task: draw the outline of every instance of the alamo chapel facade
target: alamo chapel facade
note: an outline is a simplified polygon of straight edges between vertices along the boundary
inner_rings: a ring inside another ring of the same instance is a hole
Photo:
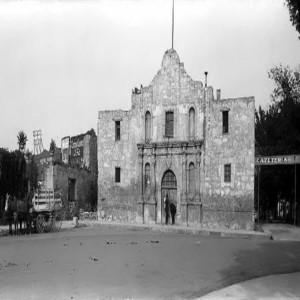
[[[131,110],[99,111],[98,120],[98,218],[104,220],[158,224],[165,224],[166,218],[163,199],[167,197],[176,206],[175,224],[213,228],[225,228],[253,230],[254,223],[254,97],[221,99],[221,91],[217,89],[216,98],[212,87],[199,81],[195,81],[186,73],[184,66],[175,50],[171,48],[164,53],[161,67],[148,87],[135,88],[132,92]]]

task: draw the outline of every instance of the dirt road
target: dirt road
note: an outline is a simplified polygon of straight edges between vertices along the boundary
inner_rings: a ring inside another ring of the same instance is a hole
[[[144,298],[159,299],[173,298],[178,299],[195,298],[220,288],[249,279],[270,274],[300,271],[300,242],[282,242],[255,240],[244,240],[238,239],[189,236],[181,234],[165,234],[161,233],[105,230],[99,228],[91,229],[84,228],[57,233],[16,237],[0,237],[0,299],[71,299]]]

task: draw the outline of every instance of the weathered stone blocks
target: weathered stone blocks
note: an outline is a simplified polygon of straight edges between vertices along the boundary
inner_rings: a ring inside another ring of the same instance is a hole
[[[163,223],[165,219],[163,199],[167,192],[176,207],[176,223],[197,226],[253,230],[254,184],[254,98],[221,99],[220,92],[214,101],[213,88],[204,86],[202,82],[192,80],[185,70],[175,50],[171,49],[165,52],[161,67],[149,86],[133,89],[131,111],[99,111],[98,128],[98,184],[99,188],[98,203],[100,215],[112,220],[152,223]],[[173,112],[173,136],[166,136],[166,112]],[[228,132],[223,133],[222,114],[224,110],[229,112]],[[167,171],[171,171],[175,179],[169,188],[162,180]],[[115,140],[115,121],[121,121],[121,139]],[[150,138],[146,138],[146,113],[151,115]],[[225,182],[224,164],[231,164],[230,182]],[[115,168],[121,168],[121,182],[115,182]],[[192,108],[195,117],[192,124],[189,113]],[[150,174],[145,174],[146,164],[150,167]],[[145,187],[146,177],[150,184]]]

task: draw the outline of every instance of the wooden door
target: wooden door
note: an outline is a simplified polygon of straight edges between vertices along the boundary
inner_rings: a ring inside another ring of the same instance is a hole
[[[167,170],[169,171],[166,171],[162,179],[161,198],[161,212],[162,212],[161,216],[161,220],[162,224],[165,224],[166,219],[166,215],[164,203],[164,199],[168,196],[168,198],[170,202],[170,204],[173,203],[176,207],[177,203],[177,184],[175,175],[171,170]],[[170,213],[169,220],[169,225],[171,222],[171,215]]]

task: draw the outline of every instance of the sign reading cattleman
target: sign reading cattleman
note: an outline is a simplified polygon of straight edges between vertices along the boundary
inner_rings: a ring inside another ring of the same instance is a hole
[[[257,156],[255,160],[255,165],[277,165],[296,164],[300,164],[300,155],[284,155],[280,156]]]

